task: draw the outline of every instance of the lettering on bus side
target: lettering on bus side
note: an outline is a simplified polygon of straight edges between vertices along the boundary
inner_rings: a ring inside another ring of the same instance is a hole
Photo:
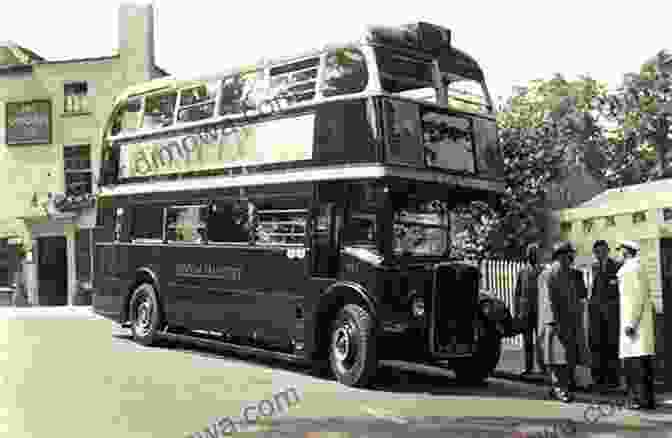
[[[121,144],[120,178],[168,174],[182,172],[217,169],[239,165],[306,160],[312,158],[313,148],[314,114],[301,116],[271,121],[249,126],[234,127],[228,126],[213,126],[202,130],[168,138],[139,143]]]
[[[214,278],[223,279],[233,281],[240,281],[242,270],[240,267],[211,264],[176,264],[176,275],[182,277]]]

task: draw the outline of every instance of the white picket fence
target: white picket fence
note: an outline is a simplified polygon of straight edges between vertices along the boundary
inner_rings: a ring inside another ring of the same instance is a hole
[[[503,300],[512,313],[514,312],[514,300],[515,284],[518,274],[525,265],[523,262],[506,260],[483,260],[480,267],[482,277],[481,288],[491,291],[495,296]],[[512,346],[523,347],[523,341],[522,334],[512,338],[505,338],[504,343]],[[592,281],[592,273],[590,269],[582,269],[587,287],[589,291]]]

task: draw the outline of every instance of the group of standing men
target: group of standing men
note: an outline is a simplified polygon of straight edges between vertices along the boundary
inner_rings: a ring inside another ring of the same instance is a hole
[[[646,276],[642,271],[639,259],[640,246],[635,242],[621,241],[618,248],[622,252],[623,262],[619,263],[610,257],[608,243],[599,239],[593,246],[595,261],[592,267],[593,280],[589,297],[582,273],[573,267],[576,251],[570,242],[560,242],[554,245],[551,264],[542,267],[539,261],[539,246],[535,244],[528,246],[526,253],[528,265],[519,273],[516,283],[516,313],[524,328],[525,368],[523,375],[533,372],[535,351],[543,371],[550,370],[552,385],[550,396],[555,399],[571,403],[576,388],[575,371],[577,365],[590,366],[595,388],[601,391],[620,388],[622,368],[632,409],[655,409],[655,398],[653,389],[654,325],[655,312]],[[584,313],[587,301],[589,314],[588,337],[584,325]]]

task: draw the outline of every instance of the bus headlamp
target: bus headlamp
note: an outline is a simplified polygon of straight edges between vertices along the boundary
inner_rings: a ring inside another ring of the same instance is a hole
[[[411,305],[413,317],[423,317],[425,313],[425,305],[424,298],[416,295],[412,300],[412,305]]]

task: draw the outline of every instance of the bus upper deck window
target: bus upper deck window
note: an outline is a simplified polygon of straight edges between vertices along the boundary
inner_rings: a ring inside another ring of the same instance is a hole
[[[126,134],[137,130],[140,122],[141,98],[132,98],[134,99],[129,99],[117,114],[114,120],[110,133],[113,136]]]
[[[177,92],[172,92],[170,93],[160,94],[146,97],[145,105],[145,109],[142,128],[157,128],[166,127],[172,125],[177,98]]]
[[[182,90],[180,94],[180,107],[178,113],[178,122],[189,122],[201,120],[211,117],[214,113],[216,90],[217,92],[217,81],[212,82],[187,89]]]
[[[368,82],[368,73],[365,58],[362,52],[356,49],[339,49],[331,52],[327,55],[325,66],[324,79],[322,94],[326,97],[360,92],[364,90]]]

